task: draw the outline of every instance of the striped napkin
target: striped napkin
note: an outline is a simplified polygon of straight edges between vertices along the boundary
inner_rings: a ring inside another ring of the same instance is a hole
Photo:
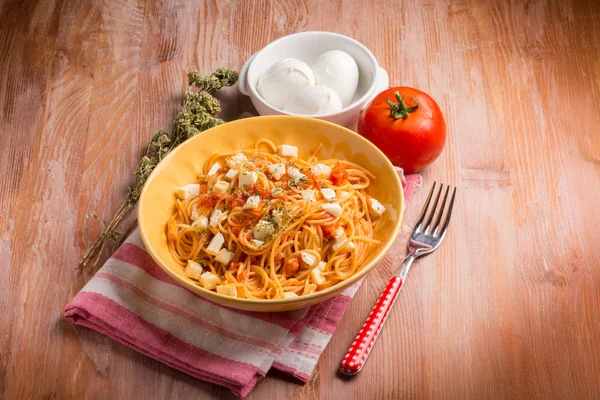
[[[153,260],[146,251],[136,229],[65,308],[65,318],[76,324],[93,329],[141,353],[197,378],[227,387],[240,398],[244,398],[269,369],[274,368],[293,376],[304,383],[308,381],[320,357],[359,286],[359,281],[336,297],[306,309],[277,313],[261,313],[240,311],[224,307],[209,301],[185,289],[168,276]],[[408,175],[405,180],[400,170],[407,202],[421,184],[421,175]]]

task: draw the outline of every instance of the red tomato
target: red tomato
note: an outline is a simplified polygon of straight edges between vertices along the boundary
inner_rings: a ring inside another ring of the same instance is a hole
[[[446,124],[438,104],[427,94],[411,87],[395,87],[386,90],[377,95],[361,114],[358,123],[358,133],[365,137],[378,147],[390,160],[395,165],[402,168],[405,173],[412,173],[420,170],[428,166],[436,160],[443,150],[446,139]]]

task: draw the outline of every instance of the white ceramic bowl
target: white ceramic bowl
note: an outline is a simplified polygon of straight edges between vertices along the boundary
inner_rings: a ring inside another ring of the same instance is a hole
[[[262,98],[256,89],[257,81],[264,71],[277,61],[287,58],[295,58],[305,62],[310,66],[323,53],[330,50],[341,50],[353,57],[357,64],[359,71],[359,78],[358,87],[353,100],[350,104],[340,111],[332,114],[314,115],[308,116],[328,121],[347,127],[353,126],[363,108],[379,93],[389,86],[389,80],[388,73],[380,66],[372,53],[361,43],[349,37],[332,32],[310,31],[289,35],[276,40],[251,56],[244,65],[240,73],[239,82],[239,88],[242,93],[250,97],[253,104],[260,115],[299,115],[286,112],[270,105]]]

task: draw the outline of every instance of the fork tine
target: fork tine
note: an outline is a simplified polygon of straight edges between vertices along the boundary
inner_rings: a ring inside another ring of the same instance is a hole
[[[436,186],[436,182],[434,182],[432,187],[429,193],[418,220],[415,226],[414,231],[418,231],[426,215],[427,210],[432,196]]]
[[[445,207],[449,191],[450,186],[448,185],[446,188],[441,206],[440,206],[437,218],[434,227],[432,227],[431,232],[435,235],[436,232],[439,226]]]
[[[440,184],[439,190],[438,192],[434,203],[428,219],[423,231],[427,232],[433,219],[436,212],[441,193],[443,189],[444,184]]]
[[[448,210],[444,224],[440,232],[439,236],[443,236],[445,233],[447,229],[449,223],[453,208],[455,198],[456,188],[456,186],[453,191]]]

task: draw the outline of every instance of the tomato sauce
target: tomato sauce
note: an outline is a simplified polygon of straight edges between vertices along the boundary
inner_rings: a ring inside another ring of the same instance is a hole
[[[304,170],[302,171],[307,177],[308,181],[314,188],[318,190],[321,188],[321,184],[318,181],[315,175],[312,171],[308,170]]]
[[[254,209],[244,210],[247,214],[254,218],[259,218],[263,216],[264,212],[260,208],[256,208]]]
[[[331,238],[335,236],[335,233],[339,227],[339,224],[332,224],[330,225],[323,225],[321,228],[323,232],[324,237],[329,238]]]
[[[258,195],[263,199],[270,198],[271,196],[271,192],[261,184],[255,184],[247,186],[246,185],[245,190],[251,195]]]
[[[223,194],[217,192],[213,192],[210,194],[201,194],[199,197],[199,208],[207,208],[211,209],[215,207],[216,203],[223,197]]]
[[[298,270],[300,265],[298,258],[299,257],[292,257],[287,259],[284,265],[284,270],[287,276],[291,276],[295,274]]]
[[[331,172],[330,177],[331,181],[336,185],[341,185],[348,177],[348,172],[347,172],[345,167],[339,162],[337,162],[335,166],[333,168]]]

